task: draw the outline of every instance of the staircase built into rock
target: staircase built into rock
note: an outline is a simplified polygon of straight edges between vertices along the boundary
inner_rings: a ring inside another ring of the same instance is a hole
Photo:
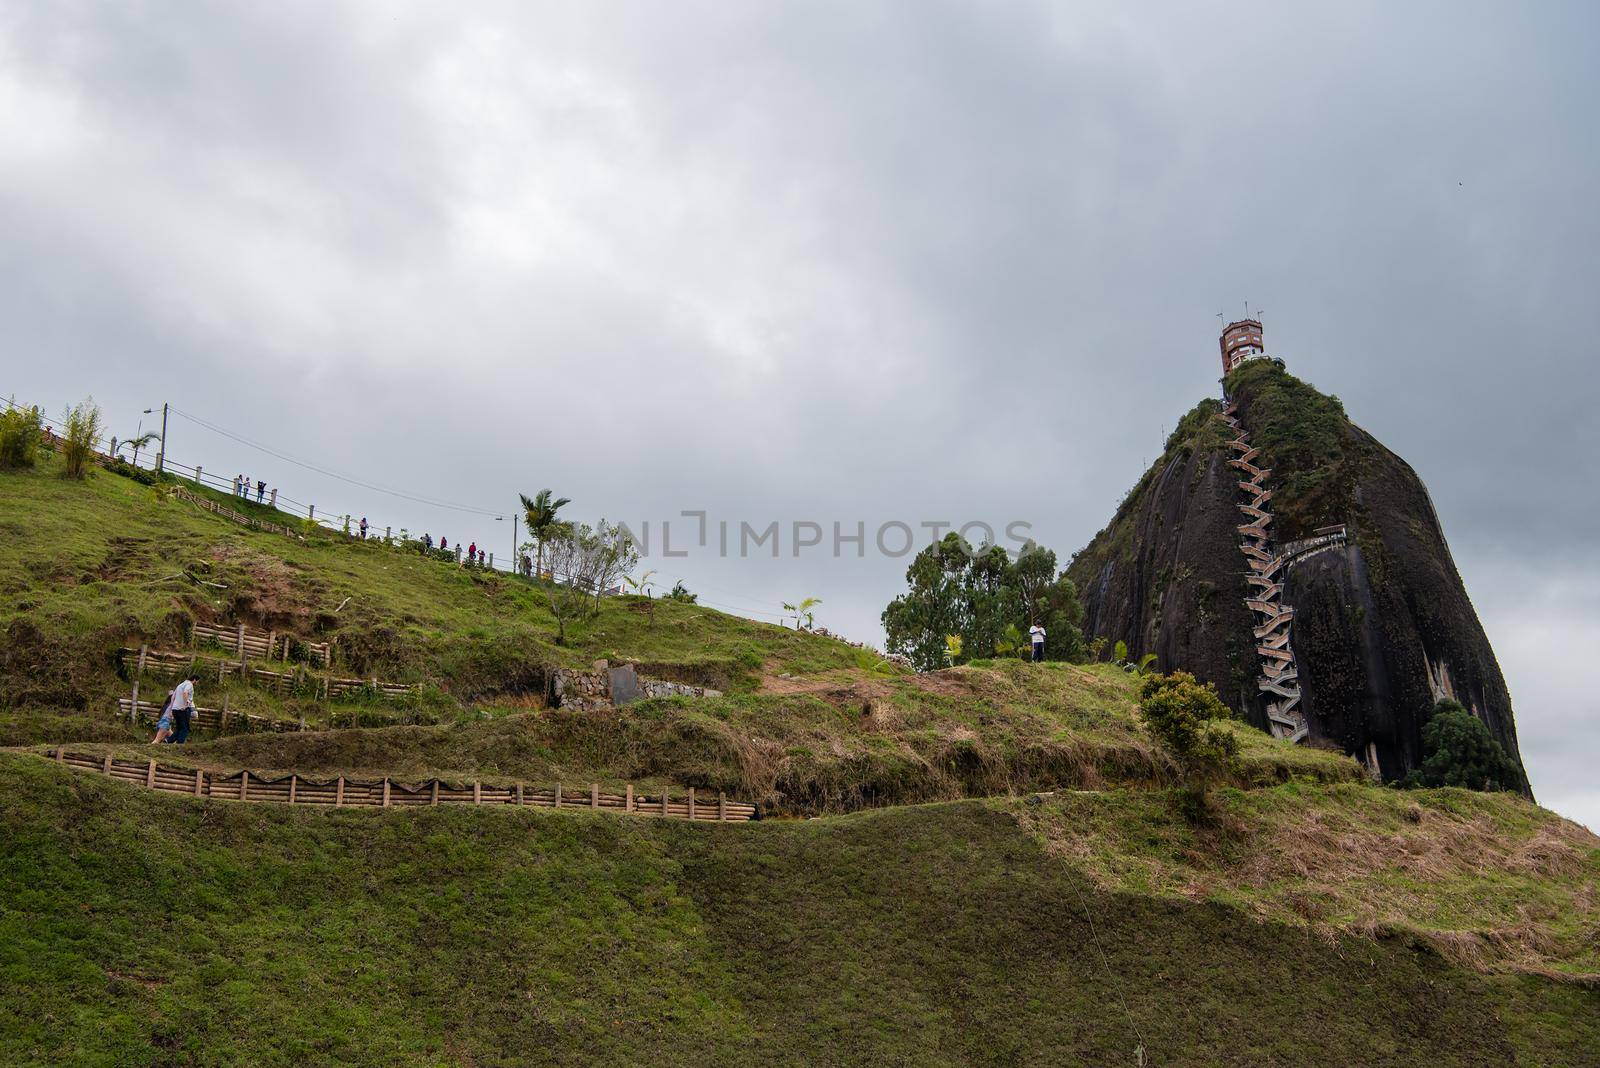
[[[1308,724],[1302,708],[1298,671],[1291,640],[1294,609],[1283,600],[1283,577],[1289,566],[1335,547],[1345,541],[1344,527],[1319,529],[1316,536],[1291,543],[1275,552],[1271,531],[1273,516],[1270,506],[1273,494],[1265,484],[1272,471],[1257,465],[1262,451],[1251,444],[1248,432],[1238,417],[1236,405],[1230,401],[1217,417],[1236,433],[1229,446],[1237,455],[1228,462],[1247,477],[1237,483],[1242,495],[1239,510],[1247,521],[1237,526],[1241,551],[1250,570],[1244,576],[1251,589],[1244,602],[1258,620],[1252,631],[1260,664],[1259,691],[1269,696],[1267,715],[1273,736],[1300,742],[1308,735]]]

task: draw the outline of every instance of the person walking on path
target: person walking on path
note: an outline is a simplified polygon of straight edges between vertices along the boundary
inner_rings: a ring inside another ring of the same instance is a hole
[[[1044,658],[1046,635],[1046,629],[1036,622],[1031,625],[1029,632],[1032,649],[1032,658],[1034,662],[1042,662]]]
[[[192,679],[186,678],[181,680],[171,693],[170,700],[174,726],[171,739],[173,744],[186,744],[191,728],[194,709],[194,683]]]
[[[149,744],[161,744],[167,742],[173,733],[174,723],[172,706],[175,694],[175,690],[168,694],[158,717],[156,733]]]

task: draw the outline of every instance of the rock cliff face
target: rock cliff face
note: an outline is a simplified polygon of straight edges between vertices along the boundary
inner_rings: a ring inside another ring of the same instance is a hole
[[[1255,360],[1230,374],[1225,387],[1271,474],[1274,540],[1279,544],[1304,538],[1328,524],[1345,524],[1346,542],[1286,567],[1282,600],[1294,609],[1292,636],[1309,734],[1375,765],[1385,779],[1396,779],[1421,764],[1421,730],[1437,698],[1451,695],[1475,713],[1521,767],[1510,698],[1497,662],[1457,572],[1426,489],[1409,465],[1347,419],[1341,405],[1266,360]],[[1230,430],[1215,417],[1221,403],[1207,399],[1185,416],[1160,457],[1127,497],[1109,525],[1074,559],[1068,571],[1084,597],[1088,635],[1127,642],[1132,653],[1156,652],[1162,669],[1182,668],[1216,685],[1227,702],[1265,730],[1266,699],[1257,690],[1258,671],[1238,531],[1239,474],[1228,463]]]

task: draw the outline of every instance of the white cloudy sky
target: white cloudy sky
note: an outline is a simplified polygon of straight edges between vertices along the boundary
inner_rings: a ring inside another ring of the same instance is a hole
[[[0,392],[52,408],[93,392],[124,437],[161,400],[241,436],[365,481],[495,512],[545,485],[574,498],[573,515],[643,523],[698,508],[734,523],[1025,522],[1064,558],[1097,531],[1183,410],[1216,388],[1216,312],[1264,307],[1269,346],[1413,464],[1431,486],[1459,565],[1509,677],[1534,788],[1546,805],[1600,827],[1600,729],[1588,659],[1600,643],[1595,487],[1600,152],[1597,11],[1591,4],[619,4],[29,4],[0,0],[0,312],[6,354]],[[770,618],[783,600],[821,596],[820,623],[870,641],[905,561],[788,550],[721,560],[713,547],[652,564],[722,606]],[[302,502],[510,550],[508,524],[390,496],[298,468],[178,417],[171,428],[173,459],[263,477]]]

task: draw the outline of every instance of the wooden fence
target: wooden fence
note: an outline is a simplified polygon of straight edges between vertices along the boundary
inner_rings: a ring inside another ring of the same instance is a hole
[[[308,661],[317,667],[327,668],[331,661],[331,642],[312,642],[275,631],[264,633],[251,630],[242,623],[229,626],[222,626],[196,621],[193,625],[193,639],[197,644],[204,641],[216,644],[232,652],[243,660],[247,659],[288,661],[291,643],[299,647]]]
[[[200,661],[194,654],[154,650],[142,645],[138,650],[126,646],[120,650],[123,664],[133,672],[172,675],[198,675]],[[307,684],[314,689],[317,697],[322,699],[368,689],[386,697],[403,697],[418,690],[420,685],[385,682],[374,677],[367,679],[340,678],[325,676],[306,676]],[[300,676],[295,672],[281,672],[242,663],[215,661],[214,669],[219,683],[229,675],[236,675],[281,695],[287,695],[294,687]],[[209,662],[206,666],[207,673],[213,669]]]
[[[259,530],[305,540],[300,532],[283,525],[269,522],[240,513],[208,498],[178,485],[172,485],[171,490],[174,496],[192,503],[208,511],[240,524]]]
[[[295,732],[307,729],[304,722],[277,720],[252,714],[231,711],[225,706],[221,709],[198,706],[193,707],[192,727],[225,731],[231,726],[241,730],[264,732]],[[118,699],[119,714],[133,721],[142,720],[152,725],[158,722],[164,702],[140,701],[136,683],[132,697]]]
[[[630,784],[622,794],[602,792],[597,783],[576,791],[558,784],[547,789],[523,784],[450,783],[434,778],[412,785],[389,779],[313,779],[293,774],[268,779],[246,770],[224,773],[161,764],[155,759],[140,761],[54,749],[48,756],[67,766],[97,772],[156,790],[229,800],[354,807],[417,807],[450,804],[494,805],[584,810],[709,822],[743,822],[758,818],[757,806],[730,800],[721,792],[714,798],[698,798],[692,787],[682,796],[673,798],[668,790],[655,797],[635,792]]]

